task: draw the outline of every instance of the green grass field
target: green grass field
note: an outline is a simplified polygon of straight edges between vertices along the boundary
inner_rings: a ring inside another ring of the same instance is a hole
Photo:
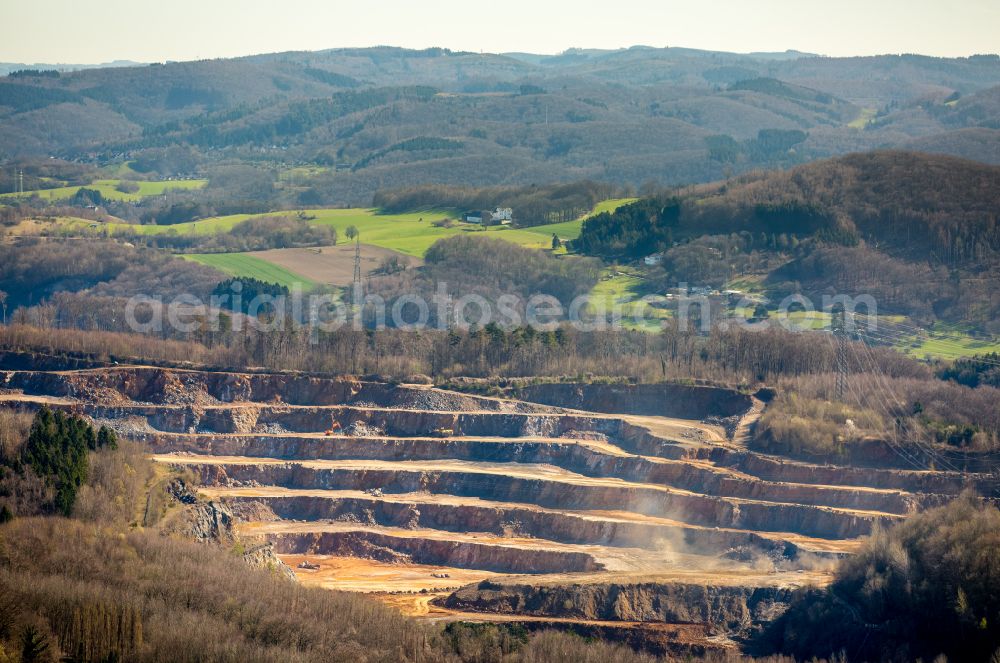
[[[455,213],[444,211],[431,211],[403,214],[379,214],[373,209],[316,209],[301,211],[313,223],[331,226],[336,229],[340,238],[346,238],[346,229],[352,225],[359,229],[361,242],[398,251],[411,256],[422,257],[428,248],[439,239],[466,233],[474,233],[497,238],[531,248],[551,248],[551,235],[555,233],[563,239],[576,239],[585,216],[573,221],[521,229],[498,226],[484,230],[478,226],[457,221]],[[298,215],[298,210],[268,214],[250,215],[244,214],[214,217],[168,226],[121,224],[109,224],[110,232],[133,231],[142,234],[214,234],[231,230],[237,224],[254,217],[282,215],[287,216]],[[633,199],[616,199],[602,202],[592,213],[617,208]],[[435,226],[433,222],[445,218],[453,219],[453,225],[448,228]]]
[[[136,201],[146,197],[160,195],[171,189],[180,189],[185,190],[202,188],[207,184],[207,180],[136,181],[140,189],[134,193],[123,193],[116,189],[122,180],[116,179],[104,179],[95,181],[85,187],[75,186],[27,191],[23,194],[12,193],[0,194],[0,198],[29,197],[36,194],[44,200],[59,200],[73,197],[80,188],[97,189],[107,200]]]
[[[969,330],[959,326],[939,323],[927,331],[906,335],[898,335],[895,347],[902,352],[919,359],[932,358],[949,360],[996,352],[1000,352],[1000,340],[994,337],[989,339],[977,338],[970,334]]]
[[[312,289],[317,283],[289,270],[262,259],[245,254],[237,253],[221,254],[196,254],[182,255],[183,258],[212,267],[232,276],[254,278],[270,283],[277,283],[290,288],[299,283],[304,290]]]
[[[624,328],[655,332],[660,331],[663,320],[672,316],[670,311],[655,307],[646,302],[639,301],[643,296],[644,280],[638,274],[624,272],[610,267],[602,272],[602,278],[589,293],[592,309],[602,309],[609,316],[617,307],[622,317],[622,324]]]
[[[521,229],[520,232],[543,236],[546,240],[547,245],[551,246],[551,238],[553,234],[557,235],[561,240],[573,240],[580,236],[583,220],[582,218],[572,221],[537,226]]]
[[[877,109],[873,108],[862,108],[857,118],[856,118],[848,124],[849,127],[861,130],[866,128],[874,119],[877,113]]]
[[[340,238],[345,240],[347,227],[354,225],[359,231],[362,242],[416,257],[423,257],[429,247],[439,239],[467,233],[500,239],[529,248],[550,249],[553,233],[565,240],[577,238],[586,215],[573,221],[521,229],[500,226],[484,229],[476,225],[463,223],[454,219],[455,214],[445,211],[430,211],[406,214],[379,214],[373,209],[315,209],[301,212],[310,222],[335,228]],[[228,232],[236,225],[251,218],[276,215],[295,216],[298,210],[255,215],[242,214],[216,217],[168,226],[109,223],[96,224],[90,221],[68,217],[54,220],[53,225],[65,234],[94,233],[121,233],[132,232],[144,235],[196,234],[207,235]],[[318,285],[307,278],[257,257],[239,253],[226,254],[191,254],[183,257],[218,269],[233,276],[246,276],[290,286],[294,283],[301,283],[307,288]],[[600,203],[591,214],[614,209],[634,199],[615,199]],[[612,297],[616,286],[628,287],[629,281],[615,281],[615,286],[599,284],[595,291],[602,297]],[[451,227],[436,227],[433,222],[445,218],[452,219]],[[112,189],[114,180],[105,180]]]
[[[574,220],[570,221],[525,228],[524,231],[547,235],[551,243],[551,235],[555,234],[564,240],[576,239],[581,233],[583,221],[600,213],[614,211],[624,205],[635,202],[638,198],[621,198],[605,200],[597,204],[592,211]]]

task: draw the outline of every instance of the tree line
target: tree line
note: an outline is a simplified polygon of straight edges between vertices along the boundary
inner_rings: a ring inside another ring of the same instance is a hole
[[[513,209],[516,223],[521,226],[533,226],[572,220],[592,210],[600,202],[620,194],[616,187],[587,180],[573,183],[538,186],[518,186],[478,188],[443,185],[423,185],[414,187],[380,190],[373,196],[373,205],[388,213],[395,213],[436,209],[451,209],[461,211],[478,211],[500,207],[509,207]]]
[[[96,430],[86,419],[43,407],[35,415],[25,439],[18,439],[23,423],[17,415],[7,412],[0,420],[0,425],[6,428],[6,439],[0,458],[0,521],[9,520],[16,515],[24,516],[47,512],[68,515],[72,513],[80,488],[87,482],[90,453],[105,448],[113,449],[117,447],[117,434],[105,425]]]

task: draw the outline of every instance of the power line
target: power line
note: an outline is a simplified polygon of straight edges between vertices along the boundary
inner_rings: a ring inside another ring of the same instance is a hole
[[[893,332],[882,330],[876,332],[867,332],[868,340],[875,345],[899,345],[904,344],[909,345],[920,339],[902,332]],[[988,365],[1000,366],[1000,361],[986,358],[985,353],[978,355],[960,355],[953,357],[956,359],[967,358]]]
[[[836,310],[831,312],[831,327],[833,336],[836,340],[836,376],[835,391],[837,400],[843,402],[846,389],[847,373],[847,324],[845,307],[840,307]]]
[[[892,416],[892,408],[888,396],[893,400],[899,413],[905,413],[906,409],[889,383],[889,377],[885,375],[879,366],[876,358],[870,346],[863,343],[861,346],[863,351],[869,356],[870,364],[874,369],[873,374],[881,389],[884,403],[888,414]],[[930,459],[953,471],[959,470],[940,454],[930,444],[924,444],[919,438],[915,437],[911,440]],[[895,437],[898,418],[894,417],[893,433]]]
[[[899,322],[892,322],[879,329],[890,331],[897,331],[905,333],[907,331],[915,335],[925,334],[933,338],[941,338],[961,341],[980,340],[970,335],[946,331],[922,328],[910,324]],[[996,342],[997,338],[991,335],[988,340]]]
[[[920,462],[918,458],[906,447],[906,443],[899,440],[899,433],[897,424],[898,418],[893,415],[893,406],[889,399],[890,395],[898,410],[905,411],[890,385],[888,376],[884,374],[872,349],[864,341],[860,346],[860,352],[856,353],[856,357],[866,365],[869,373],[876,382],[874,393],[886,415],[892,419],[894,424],[891,431],[892,440],[885,440],[898,456],[903,458],[917,469],[926,469],[926,464]],[[918,439],[912,440],[925,454],[932,458],[939,458],[933,449],[925,448]],[[866,402],[852,386],[852,390],[860,405]],[[852,325],[858,336],[863,338],[865,331]],[[943,465],[948,463],[941,459]]]
[[[925,466],[918,461],[908,450],[895,439],[895,431],[893,431],[893,437],[884,439],[886,443],[894,453],[915,469],[920,470],[925,469]],[[856,385],[854,379],[849,379],[847,385],[856,404],[862,408],[872,408],[872,404],[869,397],[863,396]],[[892,417],[887,403],[877,391],[873,394],[868,394],[868,396],[878,396],[882,401],[875,406],[885,410],[886,416]],[[834,337],[831,335],[826,337],[827,343],[834,344]],[[859,363],[865,358],[855,352],[855,356]]]

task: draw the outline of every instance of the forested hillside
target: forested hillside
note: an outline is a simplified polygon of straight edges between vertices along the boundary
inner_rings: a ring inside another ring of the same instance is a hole
[[[421,51],[381,48],[285,53],[231,59],[61,72],[19,71],[0,81],[0,159],[52,155],[101,164],[131,159],[139,169],[167,176],[210,174],[221,161],[246,160],[272,167],[315,166],[299,183],[304,204],[369,204],[375,191],[430,183],[482,187],[497,184],[534,184],[587,178],[618,184],[706,182],[759,167],[787,166],[847,152],[887,146],[925,146],[928,150],[1000,163],[997,86],[1000,82],[1000,58],[991,56],[951,59],[905,56],[837,59],[790,53],[781,57],[639,47],[620,51],[572,51],[556,56],[472,54],[433,49]]]
[[[647,198],[586,220],[574,248],[584,254],[632,260],[659,251],[664,253],[662,284],[671,288],[679,281],[717,285],[748,272],[763,274],[772,293],[783,295],[798,291],[817,296],[823,293],[872,294],[885,311],[895,311],[926,319],[973,320],[981,324],[995,320],[998,312],[990,294],[1000,266],[1000,167],[947,157],[905,152],[872,152],[807,164],[786,171],[752,174],[721,183]],[[781,255],[776,263],[761,256]]]

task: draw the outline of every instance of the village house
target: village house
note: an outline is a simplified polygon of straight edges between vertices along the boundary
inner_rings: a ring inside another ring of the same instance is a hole
[[[487,210],[480,212],[468,212],[463,216],[463,220],[468,223],[472,223],[481,224],[487,221],[487,225],[510,225],[512,222],[513,214],[511,208],[502,208],[498,207],[493,210]]]

